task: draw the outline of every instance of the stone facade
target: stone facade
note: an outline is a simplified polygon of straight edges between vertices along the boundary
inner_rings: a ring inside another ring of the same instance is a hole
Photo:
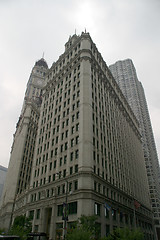
[[[15,194],[14,205],[12,211],[13,218],[21,214],[25,214],[32,217],[32,221],[33,231],[45,231],[51,239],[57,239],[57,235],[62,235],[65,221],[62,220],[64,202],[67,203],[68,213],[67,228],[70,228],[77,219],[82,215],[92,215],[96,214],[101,236],[105,236],[116,227],[135,227],[135,225],[141,227],[146,236],[146,239],[153,239],[152,213],[148,196],[149,191],[148,186],[141,139],[138,122],[130,107],[102,57],[88,33],[82,33],[81,36],[73,35],[65,45],[65,51],[46,73],[45,83],[42,94],[42,103],[39,109],[39,116],[35,145],[34,155],[32,160],[30,180],[27,184],[27,187],[21,183],[17,188]],[[141,206],[135,210],[134,206],[135,199]],[[17,185],[19,180],[23,181],[23,177],[17,176]],[[22,164],[19,168],[21,173]]]
[[[35,65],[32,71],[30,78],[28,82],[21,114],[17,123],[12,146],[10,160],[6,179],[3,192],[1,213],[0,224],[4,227],[8,229],[12,223],[13,213],[15,205],[15,201],[17,194],[27,191],[30,187],[30,178],[32,167],[33,157],[37,132],[39,116],[41,99],[41,91],[44,86],[45,80],[46,67],[41,66],[41,59]]]

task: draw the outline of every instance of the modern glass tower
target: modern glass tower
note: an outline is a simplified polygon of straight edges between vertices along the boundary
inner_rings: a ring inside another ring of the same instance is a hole
[[[146,100],[144,90],[142,85],[139,81],[137,77],[136,71],[132,61],[133,60],[128,59],[121,61],[119,61],[109,67],[116,81],[120,87],[129,104],[138,120],[139,121],[140,129],[142,137],[143,149],[148,180],[149,185],[150,195],[151,204],[154,215],[154,223],[155,223],[158,236],[160,237],[160,194],[159,173],[160,175],[159,169],[159,165],[157,153],[151,123],[149,114]]]

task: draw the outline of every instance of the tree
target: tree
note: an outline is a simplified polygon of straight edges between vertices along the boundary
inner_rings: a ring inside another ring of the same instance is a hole
[[[94,235],[98,235],[100,228],[99,230],[99,226],[96,222],[97,218],[98,217],[94,215],[92,216],[88,216],[82,215],[79,219],[79,223],[81,227],[83,230],[87,230],[89,232],[93,235],[96,236]]]
[[[31,219],[25,216],[21,215],[19,216],[17,216],[14,220],[14,222],[9,232],[9,234],[13,235],[17,235],[21,237],[23,239],[25,239],[27,236],[30,231],[31,233],[32,228]]]
[[[0,235],[4,235],[5,231],[5,229],[0,229]]]
[[[130,228],[118,228],[114,230],[113,233],[112,233],[107,237],[102,238],[101,240],[143,240],[144,238],[143,234],[139,229],[133,230],[128,229]]]
[[[81,228],[77,228],[73,229],[70,233],[67,234],[67,240],[87,240],[91,239],[92,234],[88,231]]]
[[[95,216],[86,216],[82,215],[78,220],[73,229],[67,233],[67,240],[84,240],[97,239],[97,237],[99,234],[99,225],[96,224],[97,217]]]

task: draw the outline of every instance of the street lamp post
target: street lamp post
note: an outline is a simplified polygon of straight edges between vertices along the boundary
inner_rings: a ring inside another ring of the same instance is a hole
[[[63,238],[64,240],[66,239],[67,229],[68,214],[68,182],[66,179],[66,187],[65,202],[63,204],[63,213],[62,220],[64,220],[63,231]],[[61,177],[61,173],[57,173],[58,176]]]
[[[65,203],[63,205],[63,218],[62,218],[64,221],[64,227],[63,230],[64,228],[63,235],[63,239],[66,239],[67,229],[68,214],[68,181],[66,181],[66,188]]]

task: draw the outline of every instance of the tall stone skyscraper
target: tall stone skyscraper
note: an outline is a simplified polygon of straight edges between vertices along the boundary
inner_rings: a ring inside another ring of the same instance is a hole
[[[65,229],[71,228],[76,220],[82,215],[97,215],[97,223],[100,236],[108,235],[114,228],[127,226],[131,228],[140,227],[145,235],[146,239],[154,239],[153,235],[152,214],[148,195],[149,191],[138,122],[130,107],[93,41],[88,33],[84,32],[79,36],[73,35],[65,45],[65,51],[53,65],[48,69],[46,62],[42,59],[35,64],[28,83],[25,99],[15,135],[1,210],[0,223],[2,227],[8,227],[15,217],[22,214],[32,217],[32,231],[47,232],[50,239],[54,239],[61,234],[65,235]]]
[[[127,60],[119,61],[109,67],[116,81],[120,87],[122,91],[133,111],[138,120],[140,125],[140,129],[142,137],[143,149],[148,180],[150,193],[151,204],[154,215],[154,222],[156,226],[157,233],[160,238],[160,194],[159,173],[160,175],[159,168],[159,164],[158,159],[152,128],[149,114],[146,100],[143,87],[141,83],[138,79],[135,68],[133,64],[132,60],[128,59]]]
[[[45,76],[48,66],[43,58],[35,63],[35,65],[32,70],[27,86],[24,100],[20,117],[16,125],[16,130],[14,136],[13,143],[11,149],[11,154],[5,183],[3,191],[3,197],[1,203],[3,207],[1,211],[3,218],[0,218],[2,221],[5,228],[9,228],[12,221],[13,213],[15,205],[16,196],[27,191],[30,187],[30,180],[32,168],[34,151],[35,149],[35,144],[37,133],[38,124],[40,112],[41,99],[42,89],[45,84]]]

